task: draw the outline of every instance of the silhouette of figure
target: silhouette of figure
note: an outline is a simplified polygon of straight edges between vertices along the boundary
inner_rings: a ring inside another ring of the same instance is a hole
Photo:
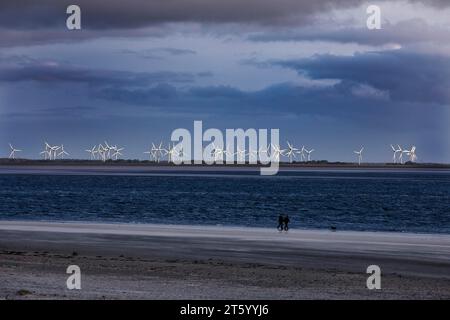
[[[281,231],[284,229],[284,216],[280,214],[278,218],[278,224],[277,228],[280,232]]]
[[[287,214],[284,218],[284,230],[287,231],[289,230],[289,226],[288,225],[290,221],[289,217]]]

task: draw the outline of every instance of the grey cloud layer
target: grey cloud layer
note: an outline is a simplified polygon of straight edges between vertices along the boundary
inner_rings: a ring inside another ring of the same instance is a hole
[[[329,0],[318,0],[314,1],[306,0],[222,0],[218,1],[204,0],[173,0],[169,1],[145,0],[129,0],[125,2],[121,0],[78,0],[77,3],[82,9],[84,24],[87,28],[99,29],[112,28],[139,28],[159,23],[174,22],[245,22],[268,23],[281,23],[289,21],[295,16],[297,23],[304,21],[311,15],[335,7],[335,1]],[[8,0],[0,2],[0,27],[15,27],[31,29],[31,28],[65,26],[65,8],[74,2],[69,0]],[[337,6],[344,8],[362,3],[362,0],[344,0],[339,2]]]
[[[269,61],[264,64],[265,67],[280,67],[292,69],[314,80],[335,79],[341,82],[340,86],[335,86],[333,90],[344,89],[353,99],[363,96],[373,99],[387,99],[400,102],[415,102],[450,105],[450,60],[448,56],[417,53],[404,50],[392,50],[389,51],[358,53],[352,56],[318,55],[306,59]],[[138,72],[92,69],[87,69],[51,61],[38,61],[27,57],[13,56],[0,59],[0,81],[7,82],[33,81],[43,83],[56,83],[69,82],[84,83],[106,90],[97,92],[102,98],[120,100],[124,103],[141,104],[151,103],[155,99],[170,99],[178,97],[202,99],[241,99],[245,102],[247,98],[260,96],[261,92],[246,92],[228,86],[210,87],[196,87],[195,83],[198,78],[208,77],[213,74],[206,72],[189,73],[177,72]],[[310,88],[304,88],[303,91],[318,92]],[[292,89],[287,92],[292,95]],[[184,89],[180,91],[180,84]]]
[[[0,65],[0,81],[10,82],[33,81],[43,83],[50,83],[73,82],[82,83],[99,86],[126,86],[130,87],[137,86],[144,86],[162,82],[175,83],[190,83],[194,81],[196,77],[203,76],[202,73],[197,74],[177,72],[135,72],[92,69],[88,69],[59,63],[51,61],[47,62],[34,60],[27,57],[13,57],[11,58],[3,58],[3,61]]]
[[[297,31],[285,30],[285,32],[276,31],[272,32],[267,32],[250,36],[249,39],[255,41],[271,42],[284,41],[324,41],[344,43],[356,43],[370,45],[399,44],[403,45],[421,42],[446,43],[450,43],[450,29],[442,27],[433,27],[421,19],[409,19],[411,20],[402,21],[396,24],[384,23],[381,30],[370,30],[366,28],[325,28],[317,27],[303,28]]]
[[[292,69],[313,79],[336,79],[356,83],[369,85],[379,90],[388,92],[391,99],[399,101],[416,101],[446,104],[450,103],[450,57],[446,56],[414,53],[403,50],[393,50],[378,52],[358,53],[352,56],[319,55],[306,59],[272,62],[272,64]]]
[[[220,0],[216,1],[206,0],[173,0],[169,1],[153,0],[129,0],[125,2],[121,0],[80,0],[76,2],[82,9],[83,31],[68,32],[65,27],[67,6],[74,3],[70,0],[5,0],[0,2],[0,47],[78,41],[102,37],[153,36],[164,36],[173,31],[167,25],[171,23],[189,23],[212,24],[233,23],[283,27],[288,26],[304,26],[310,24],[315,16],[332,10],[351,8],[367,2],[362,0],[343,0],[339,1],[327,0]],[[358,40],[378,43],[385,42],[384,36],[371,35],[367,41],[359,30],[345,30],[339,34],[327,31],[321,32],[307,30],[298,34],[286,34],[285,38],[311,39],[315,36],[324,40],[349,41],[353,38]],[[421,2],[426,5],[441,8],[450,6],[450,1],[431,0],[427,1],[409,0],[409,2]],[[400,35],[395,33],[386,40],[399,36],[407,41],[413,37],[400,30]],[[420,37],[429,37],[421,30],[417,30]],[[260,37],[260,39],[274,37],[270,35]]]
[[[82,8],[85,26],[91,29],[119,28],[139,28],[159,23],[174,22],[225,22],[275,24],[301,24],[307,21],[311,15],[322,13],[334,8],[346,8],[366,3],[362,0],[342,0],[338,1],[328,0],[244,0],[221,0],[217,1],[205,0],[173,0],[169,1],[153,0],[129,0],[125,2],[121,0],[79,0],[75,2]],[[65,26],[65,8],[74,2],[70,0],[5,0],[0,2],[0,27],[34,29],[41,27]],[[426,1],[410,0],[410,2],[421,2],[425,4],[440,7],[450,6],[449,1],[439,0],[430,0]]]
[[[140,58],[154,60],[159,60],[163,59],[167,55],[177,56],[190,55],[194,55],[198,53],[193,50],[165,47],[160,48],[156,48],[144,50],[138,51],[140,50],[122,49],[119,53],[136,56]]]

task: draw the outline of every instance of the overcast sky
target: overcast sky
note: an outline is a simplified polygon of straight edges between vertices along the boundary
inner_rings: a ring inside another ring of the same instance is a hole
[[[82,12],[82,30],[70,31],[66,28],[66,7],[76,2],[61,0],[3,0],[0,4],[0,156],[8,156],[10,142],[24,151],[22,157],[37,158],[45,140],[52,144],[63,144],[73,157],[88,158],[84,150],[105,140],[125,147],[125,158],[143,158],[151,142],[168,141],[172,130],[179,128],[192,129],[194,120],[202,120],[205,128],[279,128],[282,142],[288,140],[297,145],[316,149],[314,159],[354,161],[353,150],[365,145],[365,162],[388,162],[392,157],[389,144],[401,144],[405,149],[415,144],[420,162],[450,162],[450,1],[378,1],[369,3],[357,0],[332,1],[286,0],[171,0],[134,0],[122,1],[77,0]],[[366,26],[368,4],[376,4],[381,8],[382,30],[369,30]]]

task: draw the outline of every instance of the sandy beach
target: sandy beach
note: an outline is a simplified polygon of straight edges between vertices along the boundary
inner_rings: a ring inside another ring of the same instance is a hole
[[[120,224],[1,221],[0,226],[0,299],[254,299],[450,299],[450,236],[446,235],[304,230],[292,230],[280,233],[274,229],[256,228]],[[374,264],[380,266],[382,274],[382,290],[366,289],[367,267]],[[74,264],[82,269],[82,290],[68,290],[66,268]]]

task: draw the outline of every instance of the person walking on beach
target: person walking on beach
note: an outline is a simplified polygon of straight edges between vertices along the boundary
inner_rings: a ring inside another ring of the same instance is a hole
[[[280,232],[281,231],[284,229],[284,217],[281,213],[278,218],[278,224],[277,228]]]
[[[284,218],[284,230],[287,231],[289,230],[289,226],[288,225],[290,221],[289,217],[287,214]]]

